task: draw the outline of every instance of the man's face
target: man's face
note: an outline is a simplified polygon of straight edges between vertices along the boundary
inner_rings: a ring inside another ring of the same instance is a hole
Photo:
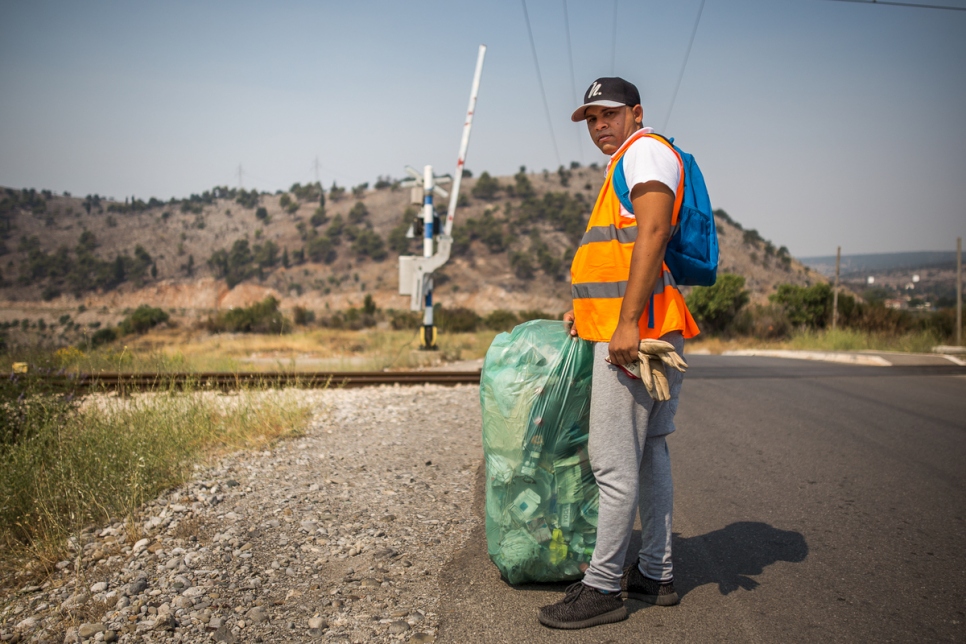
[[[643,114],[641,105],[637,105],[632,108],[627,106],[615,107],[591,106],[585,110],[587,127],[594,143],[604,154],[611,155],[641,126]]]

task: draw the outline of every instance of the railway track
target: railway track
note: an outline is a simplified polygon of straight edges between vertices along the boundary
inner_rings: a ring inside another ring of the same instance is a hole
[[[256,387],[291,387],[314,388],[334,387],[353,388],[383,385],[410,385],[433,384],[453,386],[459,384],[480,384],[480,371],[400,371],[395,372],[266,372],[224,373],[219,372],[201,373],[131,373],[31,374],[27,377],[35,379],[47,389],[57,391],[83,393],[101,391],[132,392],[174,389],[213,389],[227,391]],[[23,378],[24,374],[3,374],[9,378]]]

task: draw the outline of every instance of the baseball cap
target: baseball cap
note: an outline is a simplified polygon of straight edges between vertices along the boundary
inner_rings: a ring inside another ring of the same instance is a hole
[[[635,85],[619,77],[603,77],[594,81],[588,89],[584,96],[584,103],[572,115],[572,121],[579,122],[586,119],[585,112],[586,108],[590,106],[618,107],[623,106],[632,107],[641,103],[640,94]]]

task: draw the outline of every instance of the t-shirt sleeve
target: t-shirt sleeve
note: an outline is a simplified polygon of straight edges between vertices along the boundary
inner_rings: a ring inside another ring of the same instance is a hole
[[[632,191],[636,185],[652,181],[659,181],[669,187],[676,195],[680,179],[680,166],[676,155],[667,145],[650,137],[643,137],[637,141],[633,143],[623,156],[623,164],[624,174],[628,187]]]

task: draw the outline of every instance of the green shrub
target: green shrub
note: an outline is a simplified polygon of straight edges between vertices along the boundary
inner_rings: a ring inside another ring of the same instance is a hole
[[[497,197],[501,187],[498,181],[490,176],[488,172],[484,171],[477,180],[471,191],[473,197],[481,200],[490,201]]]
[[[345,193],[345,188],[338,186],[334,180],[329,192],[329,198],[334,202],[338,202],[344,197]]]
[[[341,238],[345,231],[346,227],[343,217],[339,214],[337,214],[332,219],[326,231],[326,235],[333,241],[333,244],[338,245],[341,243]]]
[[[406,255],[409,251],[411,239],[406,236],[410,225],[406,223],[400,223],[389,232],[388,239],[388,246],[394,252],[400,255]],[[456,255],[462,254],[456,251],[455,234],[454,235],[454,242],[453,247]]]
[[[793,326],[809,328],[824,328],[830,319],[833,298],[832,289],[827,283],[821,283],[808,287],[786,284],[779,285],[777,292],[769,296],[769,300],[781,306]]]
[[[525,166],[521,166],[518,173],[514,177],[514,186],[507,192],[512,196],[524,199],[532,198],[535,194],[532,184],[527,176]]]
[[[211,332],[269,333],[276,334],[286,333],[291,330],[291,324],[278,309],[279,302],[273,297],[269,296],[262,301],[247,307],[234,308],[220,313],[214,318],[209,318],[207,326]]]
[[[124,335],[133,334],[142,334],[158,325],[169,321],[169,314],[162,309],[143,304],[122,320],[117,329]]]
[[[297,325],[306,326],[314,322],[316,318],[315,312],[300,306],[296,306],[293,310],[293,322]]]
[[[739,335],[750,336],[763,340],[777,340],[789,337],[792,332],[792,327],[782,308],[772,304],[766,306],[758,305],[743,308],[734,319],[727,330]]]
[[[309,219],[312,226],[316,227],[320,227],[329,221],[326,215],[326,211],[324,206],[318,206]]]
[[[256,218],[260,221],[267,223],[269,220],[269,213],[265,207],[258,207],[255,214]]]
[[[332,238],[327,235],[322,235],[310,239],[306,246],[306,252],[308,256],[312,261],[330,264],[337,258],[337,255]]]
[[[745,281],[744,277],[738,275],[725,273],[719,276],[715,284],[710,287],[695,287],[686,298],[687,305],[692,314],[702,327],[712,333],[726,332],[740,310],[749,300],[749,293],[744,289]]]
[[[291,186],[290,191],[299,201],[319,201],[320,205],[324,205],[324,194],[320,182],[315,182],[304,185],[303,187],[300,183],[296,183]]]
[[[375,326],[377,322],[375,316],[367,314],[357,308],[353,307],[343,311],[339,311],[328,317],[323,317],[320,321],[320,325],[327,328],[338,329],[358,330]]]
[[[512,251],[509,256],[509,261],[510,265],[513,270],[516,277],[522,280],[532,280],[535,274],[535,271],[532,259],[529,252],[521,251]]]
[[[355,238],[352,245],[352,250],[361,257],[369,257],[375,261],[379,262],[384,260],[388,254],[385,248],[385,241],[374,231],[367,228],[355,229],[354,234]]]
[[[540,199],[532,198],[526,199],[513,210],[516,214],[514,224],[518,229],[528,230],[533,224],[542,222],[547,224],[556,230],[563,232],[573,244],[578,244],[586,228],[586,222],[590,207],[584,200],[582,195],[573,196],[566,192],[546,192]]]
[[[357,201],[350,210],[347,216],[347,222],[354,224],[361,224],[369,215],[369,211],[363,202]]]
[[[107,327],[97,330],[90,338],[89,343],[91,347],[96,347],[113,342],[117,339],[118,336],[116,330],[112,327]]]
[[[464,228],[470,240],[480,240],[488,249],[492,253],[501,253],[507,249],[508,241],[504,223],[495,217],[493,209],[487,209],[481,217],[468,219],[457,231]]]
[[[423,317],[421,313],[410,311],[393,311],[391,315],[390,324],[394,330],[398,330],[415,329],[419,328],[422,324]]]
[[[463,307],[446,308],[439,304],[434,306],[434,323],[441,331],[455,333],[474,332],[482,321],[479,315],[473,310]]]
[[[515,312],[503,309],[496,309],[483,318],[483,325],[487,328],[496,331],[509,331],[521,321]]]
[[[243,207],[249,209],[255,209],[260,200],[260,194],[254,189],[246,192],[244,189],[240,189],[237,194],[236,201],[238,203]]]
[[[239,239],[234,242],[230,250],[216,250],[209,259],[208,264],[212,269],[217,277],[226,279],[227,284],[230,288],[254,275],[253,256],[247,239]]]

